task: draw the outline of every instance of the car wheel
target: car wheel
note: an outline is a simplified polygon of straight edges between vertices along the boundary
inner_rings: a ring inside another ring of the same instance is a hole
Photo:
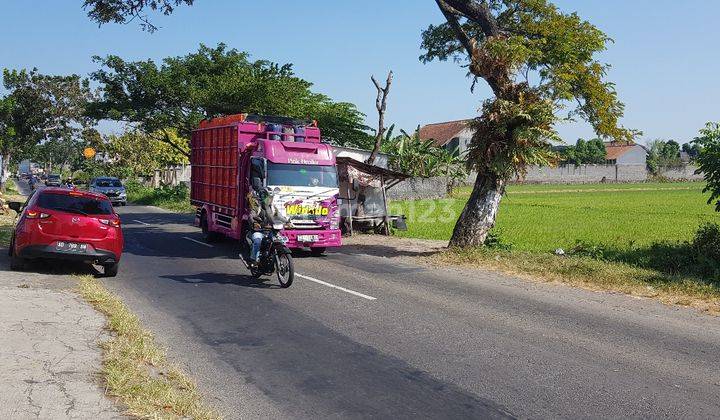
[[[109,263],[103,264],[104,270],[104,277],[114,277],[117,275],[119,267],[119,263],[115,262],[117,263]]]
[[[23,271],[26,267],[26,260],[15,253],[14,248],[14,244],[12,244],[10,248],[11,255],[10,258],[10,269],[14,271]]]

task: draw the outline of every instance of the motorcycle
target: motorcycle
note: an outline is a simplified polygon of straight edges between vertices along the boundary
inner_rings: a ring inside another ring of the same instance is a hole
[[[257,263],[251,265],[250,254],[252,247],[252,237],[253,231],[249,229],[245,237],[245,250],[241,255],[241,259],[246,267],[250,270],[251,274],[254,278],[259,278],[264,275],[271,275],[275,273],[279,283],[282,288],[286,288],[290,286],[294,279],[294,265],[291,252],[286,246],[287,238],[280,233],[283,228],[283,224],[273,224],[272,228],[269,227],[261,229],[263,237],[260,247],[260,251]]]

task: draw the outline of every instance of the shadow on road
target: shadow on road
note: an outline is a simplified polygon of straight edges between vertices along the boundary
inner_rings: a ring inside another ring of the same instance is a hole
[[[395,245],[369,244],[347,244],[333,251],[335,253],[350,255],[363,255],[385,257],[389,258],[400,257],[425,257],[434,255],[440,252],[440,250],[430,249],[410,249]],[[378,239],[378,242],[383,241],[387,242],[387,239]]]
[[[172,280],[180,283],[191,284],[228,284],[251,288],[266,289],[280,289],[279,285],[266,283],[274,280],[274,276],[268,277],[255,278],[251,276],[243,275],[220,273],[212,273],[208,272],[204,273],[181,275],[165,275],[160,277]]]

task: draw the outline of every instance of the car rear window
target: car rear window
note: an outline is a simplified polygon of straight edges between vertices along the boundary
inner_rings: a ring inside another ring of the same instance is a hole
[[[41,193],[38,199],[38,206],[47,209],[67,212],[72,213],[94,215],[102,215],[113,214],[112,205],[108,200],[83,196],[78,196],[65,194],[51,193]]]

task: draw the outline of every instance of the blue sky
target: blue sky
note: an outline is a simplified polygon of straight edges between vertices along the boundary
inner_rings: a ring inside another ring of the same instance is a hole
[[[156,16],[153,21],[162,28],[154,34],[143,32],[136,24],[98,26],[89,21],[81,8],[82,0],[0,0],[2,19],[0,26],[0,67],[19,68],[37,67],[44,73],[75,73],[86,75],[95,69],[90,56],[116,54],[128,59],[158,59],[195,50],[201,42],[212,46],[222,41],[232,47],[250,52],[254,58],[294,63],[296,73],[314,83],[316,91],[324,93],[336,100],[354,102],[368,117],[369,125],[375,125],[374,88],[369,79],[371,73],[383,78],[390,68],[396,73],[389,100],[387,120],[409,130],[419,124],[471,117],[489,92],[483,85],[471,95],[464,70],[453,63],[420,64],[420,33],[428,24],[441,22],[442,18],[433,0],[317,0],[313,1],[279,0],[258,2],[246,0],[196,0],[196,6],[179,8],[171,17]],[[644,131],[643,141],[658,138],[674,138],[681,142],[689,141],[708,120],[720,120],[720,57],[718,53],[720,0],[582,0],[556,0],[562,10],[577,12],[609,34],[616,41],[600,58],[613,66],[608,79],[616,83],[620,98],[627,105],[623,125]],[[561,135],[570,143],[579,137],[592,137],[592,130],[584,123],[573,123],[559,127]]]

